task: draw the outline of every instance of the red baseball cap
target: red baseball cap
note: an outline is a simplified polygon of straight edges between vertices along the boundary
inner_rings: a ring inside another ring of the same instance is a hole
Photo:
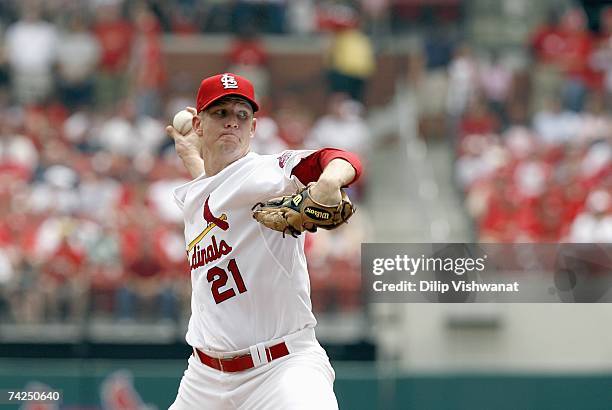
[[[255,113],[259,108],[254,96],[254,88],[251,82],[246,78],[230,73],[225,73],[206,78],[201,83],[197,95],[197,111],[198,113],[204,110],[217,100],[225,96],[232,95],[242,97],[250,103]]]

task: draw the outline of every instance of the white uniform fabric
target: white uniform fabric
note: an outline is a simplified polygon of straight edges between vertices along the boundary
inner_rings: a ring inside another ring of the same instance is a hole
[[[311,310],[310,287],[304,251],[304,236],[294,238],[266,228],[252,218],[252,205],[274,197],[292,194],[304,185],[291,173],[296,164],[314,151],[299,150],[275,155],[260,155],[252,152],[231,164],[214,176],[203,175],[175,189],[174,197],[184,216],[186,244],[191,271],[192,289],[191,314],[186,339],[189,344],[213,356],[229,357],[261,347],[273,345],[275,340],[286,340],[290,354],[252,369],[235,373],[224,373],[201,364],[197,358],[191,357],[173,409],[202,408],[212,409],[231,408],[268,408],[273,409],[312,408],[314,402],[319,409],[338,408],[332,388],[334,376],[327,356],[314,337],[315,318]],[[302,384],[287,386],[288,382],[280,377],[303,379]],[[300,344],[287,341],[293,338],[300,339]]]
[[[170,406],[169,410],[191,410],[195,409],[226,410],[337,410],[338,406],[333,390],[335,375],[325,352],[316,340],[313,329],[308,328],[285,338],[290,354],[262,366],[235,373],[224,373],[203,364],[193,354],[189,359],[189,364],[181,380],[178,394],[174,403]]]

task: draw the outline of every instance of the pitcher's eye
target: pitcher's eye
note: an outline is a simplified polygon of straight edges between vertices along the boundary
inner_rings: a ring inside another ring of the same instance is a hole
[[[239,111],[238,116],[239,119],[244,120],[248,119],[249,117],[249,116],[248,112],[244,111]]]
[[[220,117],[224,117],[226,113],[226,110],[224,109],[219,109],[213,112],[214,117],[215,116]]]

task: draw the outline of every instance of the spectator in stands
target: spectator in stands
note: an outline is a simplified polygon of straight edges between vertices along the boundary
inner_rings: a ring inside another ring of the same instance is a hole
[[[262,108],[258,111],[257,124],[254,137],[251,142],[251,150],[262,155],[279,153],[289,148],[287,144],[282,138],[281,139],[279,126],[275,119],[270,116],[266,111],[267,103],[262,103]]]
[[[507,132],[518,128],[523,129],[530,128],[531,122],[529,111],[528,103],[521,102],[519,99],[512,99],[507,102],[505,109],[505,115],[503,127],[503,131]]]
[[[370,217],[361,209],[359,216],[355,214],[355,220],[351,219],[351,224],[340,230],[318,232],[317,235],[307,234],[307,240],[306,252],[309,265],[312,287],[318,291],[313,293],[313,306],[319,310],[329,312],[350,312],[358,310],[363,302],[362,299],[359,256],[361,245],[372,233],[372,228],[369,223]]]
[[[29,198],[31,209],[40,212],[45,211],[52,212],[56,212],[62,215],[68,215],[77,211],[79,204],[79,198],[75,188],[78,183],[78,176],[75,170],[69,166],[58,163],[54,163],[41,170],[41,178],[32,185]],[[67,152],[57,144],[58,149],[57,153]],[[56,153],[46,155],[55,155]]]
[[[531,97],[532,105],[531,110],[535,111],[540,110],[544,107],[545,101],[552,97],[561,88],[562,80],[561,70],[558,63],[559,58],[558,55],[563,47],[563,39],[559,23],[559,11],[555,8],[551,8],[548,13],[546,20],[536,27],[529,40],[529,46],[534,62],[532,70],[532,82],[533,88]]]
[[[312,109],[304,104],[302,100],[295,93],[287,93],[278,98],[278,106],[275,117],[279,127],[279,135],[282,139],[289,149],[302,149],[305,139],[306,139],[314,121]]]
[[[499,118],[505,122],[506,114],[506,104],[512,86],[513,74],[512,70],[505,65],[499,52],[493,50],[489,61],[482,65],[479,69],[480,82],[482,91],[487,100],[489,105]]]
[[[62,103],[71,109],[87,106],[93,104],[95,73],[100,56],[100,46],[97,39],[87,30],[87,23],[81,15],[75,14],[69,19],[67,29],[60,32],[58,46],[57,71],[58,89]]]
[[[577,6],[564,12],[558,24],[553,22],[540,27],[532,37],[531,44],[537,63],[533,81],[535,98],[544,98],[533,108],[537,110],[541,108],[540,102],[548,98],[557,91],[561,89],[564,106],[573,111],[578,111],[582,109],[586,92],[590,88],[597,88],[599,77],[593,70],[590,64],[590,59],[594,45],[594,39],[587,26],[586,16],[583,10]]]
[[[489,185],[491,191],[487,196],[486,205],[484,212],[478,222],[479,241],[483,242],[513,242],[517,235],[518,229],[515,217],[519,207],[513,186],[512,177],[507,170],[502,170],[496,177],[493,183]]]
[[[88,267],[85,263],[85,256],[80,248],[68,243],[68,239],[64,237],[58,248],[50,258],[45,261],[43,269],[43,279],[41,283],[45,297],[45,314],[47,320],[60,320],[70,322],[77,322],[84,319],[89,291],[89,282]]]
[[[157,232],[149,222],[138,223],[138,238],[135,244],[136,255],[132,262],[127,265],[127,277],[117,291],[117,314],[120,319],[128,319],[153,320],[162,318],[173,319],[176,315],[176,298],[173,294],[169,283],[164,281],[164,274],[159,252],[153,246]]]
[[[84,250],[85,258],[84,265],[89,275],[89,306],[91,315],[108,317],[112,314],[114,307],[114,300],[115,290],[123,278],[124,274],[120,256],[119,239],[112,212],[106,211],[106,215],[100,215],[102,219],[87,219],[81,225],[77,236]]]
[[[581,111],[583,107],[586,94],[588,90],[600,86],[598,83],[598,76],[593,71],[590,65],[590,59],[595,44],[593,34],[588,30],[586,13],[580,8],[576,7],[567,11],[562,17],[560,27],[562,31],[564,42],[564,49],[561,56],[561,66],[565,76],[565,81],[562,89],[564,104],[568,109],[575,111]]]
[[[451,122],[457,121],[465,111],[471,98],[476,94],[479,85],[478,76],[478,63],[472,52],[472,48],[465,43],[456,47],[453,58],[448,67],[448,73],[449,79],[447,99],[446,103],[447,111],[451,118]]]
[[[463,115],[459,123],[459,139],[463,138],[467,135],[474,134],[490,134],[497,133],[500,129],[500,118],[493,112],[492,112],[483,96],[479,94],[474,94],[470,99]]]
[[[0,121],[0,175],[10,176],[12,178],[27,181],[32,177],[38,165],[39,154],[32,140],[23,135],[16,134],[16,128],[11,125],[6,117]]]
[[[550,181],[552,169],[543,159],[543,153],[541,148],[537,147],[530,152],[529,156],[523,159],[517,163],[513,175],[516,198],[524,203],[531,203],[535,199],[542,196],[547,188]]]
[[[155,171],[158,175],[149,182],[146,196],[146,200],[154,214],[157,220],[161,222],[178,224],[182,223],[183,219],[182,214],[172,201],[168,201],[168,198],[172,198],[172,193],[175,188],[188,182],[188,179],[180,175],[178,171],[172,168],[168,159],[158,159],[155,164]]]
[[[424,50],[420,50],[408,55],[407,81],[416,98],[416,102],[415,107],[418,111],[419,131],[419,135],[425,138],[436,137],[440,137],[446,134],[445,120],[444,118],[446,97],[448,90],[448,75],[446,69],[446,65],[438,66],[433,63],[430,69],[429,55],[424,45]]]
[[[561,98],[553,96],[547,100],[546,108],[535,113],[533,120],[533,127],[540,142],[550,145],[557,145],[567,143],[577,138],[581,125],[581,119],[578,114],[570,110],[564,109]]]
[[[328,106],[328,110],[326,114],[317,119],[312,128],[304,143],[306,148],[317,149],[328,146],[335,147],[357,153],[362,158],[368,153],[371,142],[370,139],[370,131],[363,117],[363,106],[356,101],[351,99],[348,95],[341,93],[335,93],[330,96]]]
[[[507,149],[500,144],[499,137],[494,135],[474,134],[466,136],[462,141],[459,147],[460,155],[456,162],[456,173],[457,181],[465,191],[470,191],[476,183],[483,180],[487,180],[491,178],[496,170],[507,163],[509,155]]]
[[[42,102],[53,92],[53,67],[57,58],[58,34],[55,26],[43,20],[42,15],[41,3],[35,2],[23,2],[21,9],[21,18],[7,28],[5,39],[6,45],[6,53],[10,71],[13,96],[18,103],[27,104]]]
[[[564,237],[567,226],[565,218],[565,206],[563,193],[560,187],[549,183],[543,190],[540,195],[524,203],[519,211],[517,216],[520,232],[514,242],[524,241],[533,242],[558,242]]]
[[[161,29],[158,19],[145,4],[136,8],[134,12],[135,32],[134,41],[129,63],[131,95],[135,102],[137,116],[158,118],[162,112],[162,93],[166,80],[166,72],[163,60],[161,38]]]
[[[446,100],[448,92],[448,73],[447,69],[452,57],[454,46],[454,36],[440,21],[439,25],[435,14],[429,14],[433,22],[426,31],[421,49],[410,57],[409,82],[417,94],[419,115],[419,124],[420,134],[424,137],[439,137],[443,138],[447,135],[446,122],[444,116],[446,109]]]
[[[568,239],[570,242],[585,243],[608,243],[612,242],[612,201],[610,193],[604,190],[597,190],[588,195],[585,211],[576,217],[571,227]]]
[[[227,71],[249,78],[255,89],[255,96],[260,99],[268,97],[269,93],[270,71],[269,73],[268,62],[269,56],[264,44],[259,37],[254,22],[249,22],[240,28],[237,36],[233,39],[226,57],[228,66]]]
[[[96,150],[95,142],[92,137],[92,130],[96,127],[94,114],[91,110],[91,105],[72,112],[70,116],[65,120],[61,127],[61,131],[63,138],[73,146],[77,150],[81,152],[92,152]]]
[[[335,147],[357,153],[364,163],[371,146],[371,137],[369,128],[363,117],[363,107],[361,103],[351,99],[348,95],[340,93],[330,95],[327,113],[316,120],[304,142],[305,148],[318,149],[326,147]],[[364,185],[366,181],[363,175],[360,180],[350,188],[353,200],[359,201],[364,193]]]
[[[79,203],[79,214],[98,221],[104,221],[113,215],[119,204],[121,192],[121,187],[119,182],[102,173],[92,170],[88,170],[80,174],[80,182],[78,187]]]
[[[155,236],[153,246],[163,270],[160,280],[158,301],[160,305],[158,309],[158,315],[162,318],[176,320],[181,314],[183,318],[188,318],[191,295],[191,285],[183,280],[187,271],[189,273],[189,262],[183,257],[184,247],[184,236],[182,228],[180,224],[161,221],[156,227],[154,232]]]
[[[364,102],[367,81],[376,69],[376,63],[373,45],[370,39],[360,28],[360,18],[354,10],[347,8],[347,15],[331,24],[332,34],[331,45],[326,55],[328,80],[330,93],[339,92],[346,93],[353,99],[359,102]]]
[[[598,91],[593,91],[588,94],[585,106],[585,110],[581,114],[581,122],[577,137],[580,143],[589,143],[598,139],[605,139],[612,140],[612,119],[608,113],[605,98],[605,93]]]
[[[602,84],[607,93],[612,93],[612,6],[603,7],[600,13],[600,30],[592,56],[590,61],[591,65],[596,72],[600,72],[602,76]]]
[[[95,21],[93,27],[93,31],[101,47],[101,53],[96,82],[96,102],[99,107],[109,108],[124,97],[128,87],[128,79],[127,70],[134,37],[134,24],[122,16],[122,0],[111,0],[97,5],[95,9]]]
[[[583,184],[577,171],[573,174],[567,175],[562,179],[558,179],[563,182],[563,188],[564,214],[563,219],[564,225],[564,229],[568,230],[572,223],[583,210],[585,206],[588,192],[587,187]]]
[[[116,114],[104,123],[96,137],[97,143],[102,147],[109,152],[133,158],[143,155],[151,155],[156,154],[161,146],[165,141],[165,136],[161,122],[151,117],[145,116],[140,116],[137,114],[135,102],[129,99],[122,101],[117,110]]]
[[[581,175],[585,184],[591,188],[595,188],[598,184],[600,182],[612,173],[612,146],[608,140],[599,140],[589,145],[581,162]]]

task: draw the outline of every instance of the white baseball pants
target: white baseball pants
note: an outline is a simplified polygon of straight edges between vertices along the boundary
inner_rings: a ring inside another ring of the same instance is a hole
[[[188,366],[181,380],[178,393],[175,401],[168,410],[194,410],[198,409],[217,410],[313,410],[337,410],[338,406],[333,389],[335,374],[324,350],[315,338],[314,329],[305,329],[284,338],[290,354],[267,363],[241,372],[225,373],[202,364],[195,355],[189,357]]]

